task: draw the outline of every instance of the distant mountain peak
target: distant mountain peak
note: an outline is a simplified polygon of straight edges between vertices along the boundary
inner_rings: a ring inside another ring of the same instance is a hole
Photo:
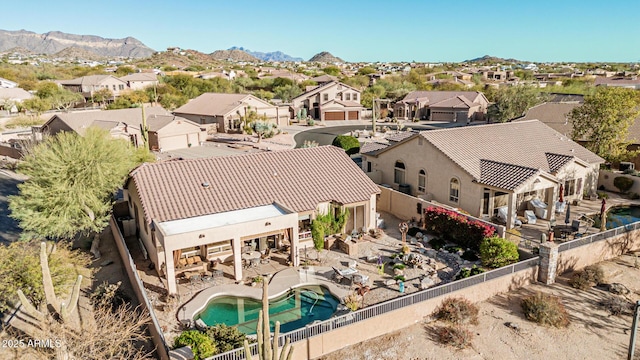
[[[269,52],[265,52],[251,51],[243,47],[233,46],[227,50],[240,50],[245,52],[263,61],[285,62],[288,61],[296,62],[305,61],[301,58],[297,57],[293,57],[280,51]]]
[[[330,53],[326,51],[323,51],[313,56],[309,61],[312,62],[336,63],[344,63],[345,61],[338,57],[336,57]]]
[[[228,50],[217,50],[210,54],[210,57],[216,60],[229,60],[229,59],[237,61],[256,62],[260,62],[260,59],[254,56],[243,50],[237,49],[232,49]]]
[[[64,33],[59,31],[52,31],[42,34],[24,30],[12,31],[4,30],[0,30],[0,53],[15,48],[23,48],[34,53],[43,54],[54,54],[62,51],[67,48],[71,48],[82,49],[100,56],[107,57],[124,57],[139,58],[151,56],[155,51],[133,37],[128,37],[121,39],[114,39],[104,38],[94,35],[81,35]]]

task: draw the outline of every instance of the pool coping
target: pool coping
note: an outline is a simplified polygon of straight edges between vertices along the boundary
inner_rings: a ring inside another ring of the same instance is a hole
[[[326,287],[332,295],[333,295],[343,303],[343,299],[349,294],[350,289],[346,289],[331,280],[334,270],[330,267],[314,266],[310,266],[306,269],[301,267],[282,270],[274,274],[269,281],[268,298],[271,299],[279,296],[289,291],[294,288],[307,285],[320,285]],[[262,299],[262,286],[251,287],[247,285],[229,284],[227,285],[213,286],[203,290],[198,293],[191,299],[178,309],[177,316],[179,321],[193,323],[196,315],[204,309],[211,299],[221,296],[235,296],[239,297],[252,298],[259,301]]]

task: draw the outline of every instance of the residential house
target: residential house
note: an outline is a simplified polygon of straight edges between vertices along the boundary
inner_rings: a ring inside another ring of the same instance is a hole
[[[126,83],[128,88],[132,90],[141,90],[151,86],[157,86],[159,82],[156,74],[152,73],[133,73],[135,74],[130,74],[119,78]]]
[[[243,279],[241,254],[247,251],[263,251],[289,246],[291,262],[296,266],[300,264],[299,250],[313,246],[309,223],[319,214],[346,210],[350,214],[344,231],[368,229],[375,227],[376,199],[379,189],[341,149],[331,146],[322,146],[313,148],[297,149],[201,159],[175,160],[144,164],[132,171],[125,185],[124,197],[128,202],[130,215],[135,221],[138,235],[155,267],[166,282],[169,293],[176,293],[176,275],[186,270],[187,258],[197,256],[208,265],[209,261],[233,262],[235,280]],[[336,182],[336,173],[343,180]]]
[[[634,89],[640,89],[640,80],[635,75],[630,77],[599,77],[601,76],[596,77],[594,85],[597,86],[620,87]]]
[[[56,82],[65,89],[82,94],[84,98],[88,100],[93,98],[94,94],[101,89],[107,89],[111,92],[113,96],[110,100],[120,95],[120,93],[128,89],[127,83],[124,81],[112,75],[91,75],[69,80],[57,80]]]
[[[292,99],[291,109],[294,117],[301,118],[310,117],[317,120],[360,120],[363,107],[361,104],[361,92],[357,89],[337,81],[328,81],[309,89],[304,93]],[[329,75],[325,75],[329,79]]]
[[[266,116],[268,121],[279,126],[283,126],[288,124],[289,114],[288,108],[275,106],[250,94],[205,93],[190,101],[173,112],[174,114],[185,118],[202,125],[206,125],[208,129],[220,132],[228,133],[233,132],[241,132],[241,118],[247,115],[249,111],[254,111],[261,116]]]
[[[327,84],[328,83],[333,82],[337,82],[339,81],[338,77],[331,75],[324,74],[310,79],[309,80],[314,82],[319,85]]]
[[[0,88],[14,88],[18,86],[19,85],[15,82],[2,78],[0,78]]]
[[[483,93],[475,91],[414,91],[409,93],[400,101],[394,105],[394,116],[399,119],[422,119],[436,121],[461,122],[466,123],[470,121],[480,121],[485,119],[489,102]]]
[[[526,121],[423,131],[413,135],[400,142],[362,154],[364,170],[374,181],[417,196],[462,209],[474,216],[489,219],[496,215],[501,207],[507,206],[507,229],[514,226],[516,212],[522,214],[531,199],[538,198],[549,206],[542,218],[549,220],[553,217],[560,185],[563,184],[564,198],[568,201],[582,198],[583,192],[592,193],[596,190],[599,166],[604,160],[570,139],[537,120]]]
[[[130,108],[126,109],[60,113],[53,116],[43,125],[33,128],[34,139],[41,140],[45,134],[54,135],[62,131],[73,131],[81,135],[85,133],[86,129],[94,126],[108,130],[114,138],[121,138],[130,140],[136,146],[142,146],[143,142],[141,129],[143,113],[141,108]],[[197,146],[207,139],[205,130],[198,125],[186,119],[174,116],[161,107],[146,107],[145,111],[148,133],[150,150],[166,151]]]
[[[18,111],[17,105],[23,101],[29,99],[33,97],[33,95],[27,91],[21,88],[16,87],[10,88],[6,88],[0,87],[0,108],[1,108],[11,113],[17,113]]]

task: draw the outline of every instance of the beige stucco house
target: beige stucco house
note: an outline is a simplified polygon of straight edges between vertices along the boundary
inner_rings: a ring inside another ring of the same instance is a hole
[[[135,73],[118,78],[126,83],[128,88],[132,90],[141,90],[151,86],[157,86],[159,82],[156,73]]]
[[[248,251],[263,251],[289,245],[291,262],[297,266],[300,261],[299,249],[313,245],[309,223],[320,213],[345,209],[351,214],[344,230],[375,228],[376,196],[380,190],[341,149],[331,146],[313,148],[288,150],[192,160],[175,160],[143,165],[131,172],[124,191],[130,214],[135,221],[138,235],[155,267],[166,282],[170,293],[176,293],[176,275],[194,266],[186,260],[199,257],[198,269],[205,271],[211,261],[233,262],[235,280],[242,279],[242,253]],[[336,181],[338,175],[342,181]]]
[[[421,119],[439,121],[460,122],[465,123],[471,121],[479,121],[485,119],[489,102],[483,93],[475,91],[414,91],[407,94],[402,100],[397,102],[394,106],[394,116],[399,119]]]
[[[496,216],[499,208],[507,206],[507,228],[513,227],[516,213],[522,214],[531,199],[538,198],[549,206],[543,218],[550,220],[554,215],[555,206],[559,196],[559,188],[562,183],[565,201],[580,199],[584,192],[592,193],[596,190],[599,166],[604,160],[573,141],[537,120],[509,123],[471,126],[424,131],[412,135],[402,141],[386,146],[371,147],[363,155],[363,169],[374,181],[428,200],[432,200],[467,211],[471,215],[486,219]]]
[[[361,92],[357,89],[337,81],[331,80],[327,77],[327,81],[309,89],[304,93],[292,99],[291,106],[294,117],[303,118],[307,116],[317,120],[360,120],[363,107],[360,102],[361,100]]]
[[[205,93],[190,101],[173,112],[174,114],[185,118],[219,132],[241,132],[241,117],[245,116],[249,111],[254,111],[261,116],[265,115],[268,121],[280,126],[288,125],[289,113],[287,107],[278,107],[267,102],[252,95],[243,94]]]
[[[127,109],[87,111],[54,114],[45,124],[33,128],[33,139],[40,140],[46,135],[54,135],[62,131],[72,131],[83,135],[88,127],[99,127],[109,131],[113,137],[130,140],[136,146],[142,146],[143,142],[141,129],[143,113],[141,108],[131,108]],[[145,108],[149,141],[149,149],[156,151],[166,151],[198,146],[206,139],[206,131],[201,126],[190,121],[173,115],[163,108],[157,106]]]
[[[108,89],[112,94],[114,98],[119,96],[121,93],[129,89],[126,82],[112,75],[90,75],[68,80],[61,80],[55,81],[62,87],[70,91],[82,94],[84,98],[88,100],[91,99],[96,92],[102,89]]]

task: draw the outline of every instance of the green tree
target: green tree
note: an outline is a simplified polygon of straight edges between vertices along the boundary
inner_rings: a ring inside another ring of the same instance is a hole
[[[616,161],[625,160],[635,155],[636,151],[630,151],[626,148],[630,143],[627,139],[629,128],[640,114],[640,93],[633,89],[598,87],[594,94],[585,96],[583,105],[574,108],[568,117],[573,126],[573,138],[577,140],[588,140],[586,147],[598,155],[609,161]]]
[[[367,75],[371,74],[376,73],[376,70],[372,67],[366,66],[361,68],[360,68],[357,73],[359,75]]]
[[[107,225],[111,210],[113,193],[120,187],[130,170],[135,167],[136,152],[128,141],[112,139],[107,131],[97,128],[89,127],[84,136],[69,132],[63,132],[47,138],[39,144],[27,149],[23,160],[18,167],[19,172],[30,178],[19,186],[19,194],[8,199],[12,217],[19,221],[21,228],[29,235],[42,238],[46,237],[59,239],[70,238],[79,233],[100,232]]]
[[[213,341],[217,349],[217,353],[223,353],[243,346],[244,340],[246,339],[246,335],[240,331],[236,326],[228,326],[224,324],[220,324],[206,328],[206,333]]]
[[[273,135],[273,131],[274,125],[264,120],[260,121],[256,121],[251,124],[253,132],[258,136],[258,143],[260,143],[262,139],[263,138],[267,137],[271,137]]]
[[[274,96],[280,99],[284,102],[290,102],[294,98],[302,93],[301,89],[297,85],[293,84],[285,85],[274,87]]]
[[[521,116],[530,108],[547,100],[546,95],[539,92],[536,88],[529,86],[511,86],[499,90],[496,96],[495,103],[488,109],[488,116],[491,121],[501,122],[505,122]]]
[[[339,68],[335,66],[328,66],[322,69],[322,70],[325,74],[329,75],[336,76],[340,75],[341,71],[340,68]]]
[[[102,88],[92,93],[92,101],[97,102],[103,106],[105,106],[108,100],[114,97],[113,93],[110,89],[106,88]]]
[[[118,67],[115,72],[115,75],[119,77],[124,76],[135,73],[136,72],[134,68],[130,66],[124,65]]]
[[[51,103],[48,99],[44,99],[37,97],[33,97],[22,102],[22,106],[26,109],[32,113],[35,113],[35,116],[38,117],[44,112],[51,109]]]
[[[348,155],[357,154],[360,149],[360,144],[357,138],[352,136],[344,135],[339,135],[333,140],[332,145],[339,147],[345,150]]]

